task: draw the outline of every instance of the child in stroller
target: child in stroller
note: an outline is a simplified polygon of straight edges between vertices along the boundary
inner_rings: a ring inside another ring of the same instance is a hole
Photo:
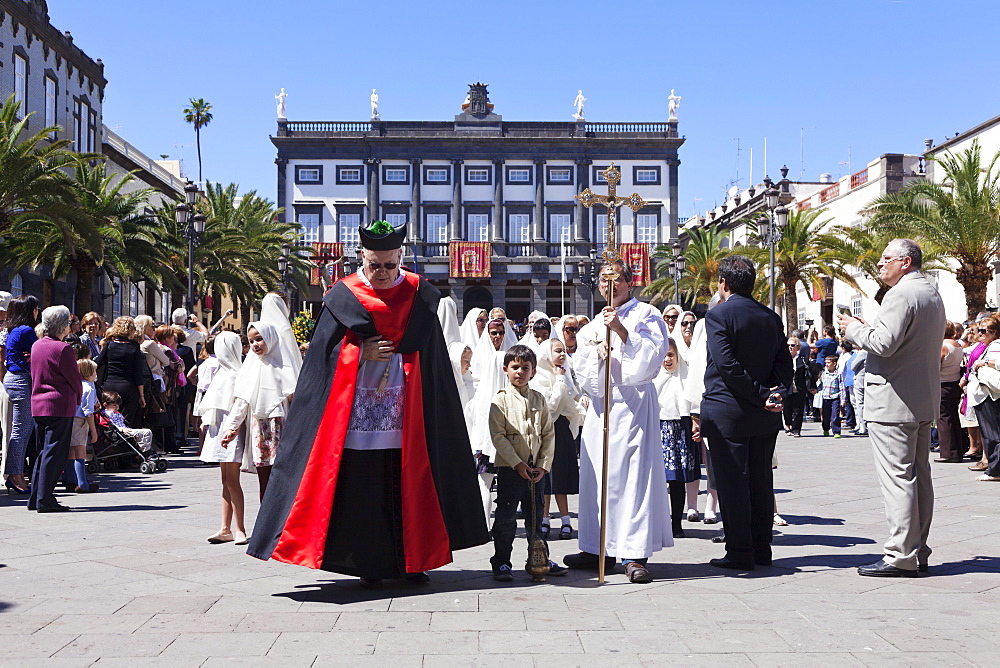
[[[113,470],[126,460],[131,459],[140,461],[140,471],[147,473],[166,470],[168,463],[154,452],[152,431],[148,429],[135,429],[128,427],[120,412],[121,398],[116,392],[104,392],[101,397],[102,409],[97,416],[104,437],[95,449],[95,460],[104,464],[105,470]]]

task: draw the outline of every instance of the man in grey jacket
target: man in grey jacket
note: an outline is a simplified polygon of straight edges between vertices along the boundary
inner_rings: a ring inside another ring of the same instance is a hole
[[[926,571],[930,549],[927,542],[933,511],[934,500],[929,459],[931,425],[937,416],[940,400],[940,341],[945,322],[944,305],[938,293],[921,272],[922,252],[917,243],[907,239],[896,239],[888,244],[879,262],[880,279],[891,287],[885,295],[876,321],[871,327],[861,319],[838,314],[838,324],[845,329],[847,339],[867,351],[865,416],[872,444],[890,532],[881,561],[857,568],[860,575],[887,577],[916,577],[919,571]]]

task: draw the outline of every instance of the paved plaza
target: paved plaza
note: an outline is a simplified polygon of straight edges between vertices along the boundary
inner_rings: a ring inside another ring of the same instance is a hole
[[[706,565],[723,550],[709,541],[717,527],[685,522],[687,537],[653,557],[654,584],[633,585],[618,571],[602,586],[580,571],[533,585],[522,571],[510,585],[492,581],[488,545],[458,553],[456,563],[433,573],[431,585],[398,584],[374,591],[361,590],[356,579],[250,558],[234,545],[209,545],[204,539],[217,529],[219,472],[188,457],[175,457],[170,471],[152,476],[124,473],[97,475],[101,493],[61,497],[73,513],[41,515],[25,511],[23,498],[0,496],[0,664],[5,666],[58,665],[189,666],[240,665],[520,666],[719,665],[995,665],[995,641],[989,639],[1000,597],[1000,535],[996,521],[1000,485],[974,482],[965,465],[935,464],[936,510],[930,573],[918,579],[859,578],[853,567],[879,559],[886,526],[867,439],[817,437],[818,426],[807,423],[801,440],[781,436],[775,481],[780,512],[791,524],[774,533],[774,566],[738,576]],[[256,477],[243,475],[251,526],[256,507]],[[551,542],[555,559],[576,550],[576,540]]]

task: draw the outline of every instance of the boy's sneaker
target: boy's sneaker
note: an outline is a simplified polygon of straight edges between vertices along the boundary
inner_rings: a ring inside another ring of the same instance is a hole
[[[838,439],[842,437],[840,433],[836,433],[838,434],[834,434],[833,438]]]
[[[564,576],[570,569],[551,560],[549,562],[549,570],[548,575],[557,576]]]
[[[493,579],[499,582],[509,582],[513,579],[511,566],[505,564],[493,569]]]
[[[828,437],[830,434],[830,432],[825,430],[823,433],[824,438],[825,437]]]

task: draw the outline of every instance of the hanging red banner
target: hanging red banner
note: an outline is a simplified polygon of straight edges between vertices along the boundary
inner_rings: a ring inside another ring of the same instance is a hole
[[[649,284],[650,262],[649,245],[645,243],[622,243],[620,246],[620,253],[623,261],[632,269],[634,286],[645,286]]]
[[[344,263],[342,258],[344,249],[344,242],[319,242],[312,244],[315,253],[312,258],[313,266],[310,272],[310,285],[331,285],[344,276]]]
[[[491,276],[491,242],[474,242],[458,241],[449,243],[450,269],[450,277],[457,278],[487,278]]]

